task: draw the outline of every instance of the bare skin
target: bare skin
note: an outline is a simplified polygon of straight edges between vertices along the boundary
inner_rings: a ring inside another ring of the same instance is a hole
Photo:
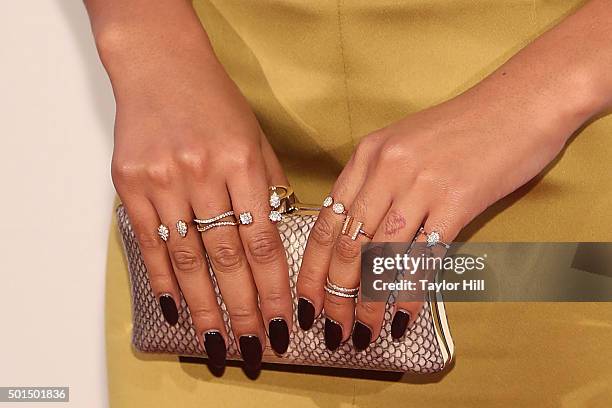
[[[228,342],[204,259],[204,246],[210,256],[229,312],[235,337],[257,337],[262,345],[271,321],[280,317],[291,331],[292,310],[285,257],[277,231],[268,220],[267,186],[288,182],[249,105],[216,58],[206,34],[190,3],[184,0],[85,0],[101,59],[111,79],[117,106],[112,174],[115,186],[133,222],[156,295],[170,294],[175,301],[181,290],[189,305],[198,334],[216,331]],[[493,203],[534,177],[556,156],[572,133],[585,121],[609,107],[612,94],[612,7],[604,0],[594,0],[515,56],[484,81],[456,98],[406,118],[365,137],[339,177],[332,192],[378,241],[411,241],[420,225],[440,232],[444,240],[451,241],[466,224]],[[298,283],[298,294],[341,327],[341,340],[325,338],[331,348],[350,337],[355,319],[370,329],[370,342],[378,336],[383,316],[381,304],[356,303],[324,294],[326,276],[339,285],[353,288],[359,284],[358,244],[339,234],[342,218],[324,208],[309,241]],[[210,217],[230,209],[253,212],[254,222],[248,226],[217,228],[200,235],[192,227],[184,239],[173,230],[175,221]],[[396,306],[415,318],[422,304],[409,303]],[[155,234],[160,222],[170,227],[170,238],[166,243]],[[248,363],[257,367],[261,355],[243,355]]]

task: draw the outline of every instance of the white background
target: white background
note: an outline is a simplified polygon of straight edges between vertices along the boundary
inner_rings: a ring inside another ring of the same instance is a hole
[[[71,406],[94,408],[107,406],[105,370],[103,309],[106,244],[114,195],[109,173],[114,105],[108,80],[98,60],[84,7],[80,0],[40,0],[36,1],[4,1],[0,18],[0,178],[1,182],[0,219],[0,264],[2,269],[0,283],[0,386],[71,386]],[[35,406],[66,406],[58,403]]]

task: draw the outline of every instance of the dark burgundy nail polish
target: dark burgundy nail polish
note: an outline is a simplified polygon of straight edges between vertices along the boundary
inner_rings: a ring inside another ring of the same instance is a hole
[[[287,324],[282,318],[276,318],[271,320],[269,324],[269,335],[271,346],[274,351],[279,354],[284,354],[287,350],[289,343],[289,332]]]
[[[298,320],[300,327],[304,330],[309,330],[312,326],[314,321],[315,315],[315,310],[313,304],[305,298],[299,298],[298,305]]]
[[[241,354],[246,366],[251,369],[255,369],[259,367],[261,363],[262,357],[262,348],[261,343],[258,337],[253,335],[244,335],[239,338],[240,350]]]
[[[223,337],[220,332],[216,331],[210,331],[203,334],[204,344],[208,358],[210,362],[213,366],[220,367],[224,367],[226,363],[226,345]]]
[[[392,338],[399,339],[404,336],[410,319],[410,314],[404,311],[398,310],[395,314],[393,320],[392,319],[391,332]]]
[[[164,318],[169,325],[173,326],[177,324],[179,316],[178,317],[178,312],[176,304],[172,296],[168,294],[164,294],[159,297],[159,302]]]
[[[358,351],[362,351],[368,348],[371,341],[371,336],[372,334],[370,329],[365,325],[361,322],[357,321],[354,327],[352,335],[353,344]]]
[[[337,323],[327,318],[326,319],[325,324],[324,337],[326,346],[329,350],[333,351],[337,349],[340,345],[342,340],[342,327]]]

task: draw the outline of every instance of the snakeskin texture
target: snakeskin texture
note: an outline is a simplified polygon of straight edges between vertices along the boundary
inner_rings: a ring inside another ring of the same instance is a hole
[[[426,302],[417,319],[402,340],[393,340],[391,336],[392,304],[392,296],[386,307],[384,323],[380,336],[367,350],[358,353],[349,340],[333,352],[326,349],[324,341],[324,317],[318,317],[310,330],[303,331],[294,323],[289,348],[283,356],[275,355],[268,340],[262,361],[288,364],[405,372],[428,373],[441,371],[451,360],[444,357],[436,330],[430,302]],[[172,354],[185,356],[206,357],[202,341],[198,338],[191,321],[188,307],[182,295],[178,324],[172,327],[166,323],[150,286],[145,266],[135,236],[124,208],[120,205],[117,209],[117,218],[128,262],[132,300],[132,341],[136,350],[143,352]],[[297,307],[296,282],[308,235],[316,219],[316,215],[288,214],[277,224],[284,246],[289,266],[291,291],[294,301],[294,321],[297,322]],[[209,268],[217,297],[230,338],[227,353],[228,359],[240,360],[241,356],[231,329],[231,322],[217,284],[213,269]]]

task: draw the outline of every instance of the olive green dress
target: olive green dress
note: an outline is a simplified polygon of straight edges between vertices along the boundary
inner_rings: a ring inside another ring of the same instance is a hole
[[[582,3],[573,0],[198,0],[193,2],[223,64],[249,100],[302,201],[319,203],[350,156],[359,138],[402,117],[448,99],[476,83],[530,41]],[[112,407],[343,407],[422,406],[426,407],[523,406],[552,407],[609,407],[612,400],[612,304],[564,303],[448,304],[448,313],[457,349],[456,364],[447,374],[430,377],[407,375],[399,379],[361,373],[305,372],[285,369],[263,370],[257,380],[250,379],[237,367],[228,367],[222,377],[215,377],[204,364],[178,362],[177,358],[136,354],[130,346],[130,305],[127,272],[117,229],[111,229],[107,277],[106,324],[109,397]],[[466,228],[459,238],[483,241],[612,241],[612,182],[611,178],[612,116],[587,126],[543,176],[493,206]]]

